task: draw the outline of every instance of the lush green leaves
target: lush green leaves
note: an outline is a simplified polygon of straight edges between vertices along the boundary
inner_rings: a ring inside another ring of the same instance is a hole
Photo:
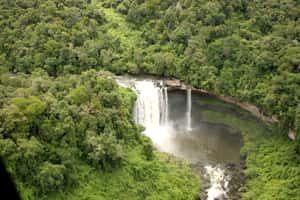
[[[136,98],[134,93],[129,89],[121,88],[117,85],[111,74],[107,72],[87,71],[79,75],[67,75],[56,78],[50,77],[43,70],[37,70],[31,75],[19,75],[2,74],[0,81],[0,87],[4,91],[2,104],[0,104],[0,154],[4,159],[7,167],[13,176],[24,199],[40,199],[60,194],[62,198],[72,197],[72,191],[80,191],[81,185],[91,184],[96,176],[96,182],[108,182],[103,176],[115,176],[113,180],[109,180],[113,184],[109,190],[103,185],[101,195],[95,187],[91,194],[96,190],[97,198],[104,196],[109,199],[112,194],[117,199],[136,192],[136,200],[147,195],[159,193],[163,188],[169,187],[165,194],[167,199],[173,199],[173,197],[192,199],[197,193],[199,189],[198,180],[186,165],[184,169],[176,168],[176,165],[161,161],[155,154],[150,139],[141,135],[142,128],[135,125],[132,119],[132,109]],[[182,177],[189,177],[190,185],[186,185],[183,190],[179,180],[164,183],[169,174],[175,178]],[[130,185],[131,189],[126,187],[119,191],[120,179],[124,179],[120,183]],[[171,173],[167,168],[175,168],[179,174]],[[80,167],[85,167],[87,171],[82,171]],[[146,188],[155,183],[155,187]],[[84,192],[86,199],[90,195]],[[117,175],[122,170],[121,178]],[[93,170],[93,176],[89,175]],[[192,188],[193,192],[187,192]]]
[[[237,0],[233,1],[189,0],[105,0],[101,1],[81,0],[44,0],[10,1],[0,0],[0,151],[7,161],[9,169],[15,177],[20,188],[24,191],[29,191],[28,196],[60,190],[70,185],[76,185],[76,167],[83,162],[97,169],[112,170],[128,163],[128,147],[137,146],[142,149],[139,156],[145,158],[145,162],[130,170],[137,179],[142,179],[145,171],[149,172],[149,179],[159,177],[151,171],[158,166],[146,162],[155,158],[150,142],[139,134],[141,130],[132,123],[131,112],[135,96],[126,89],[120,89],[106,72],[87,71],[81,75],[67,75],[80,73],[89,69],[107,69],[117,73],[150,74],[175,77],[186,81],[196,87],[203,88],[221,95],[229,95],[238,99],[254,103],[267,115],[275,115],[286,129],[296,130],[299,145],[299,103],[300,96],[299,57],[300,53],[299,2],[291,0],[279,1],[255,1]],[[261,172],[274,179],[264,186],[265,190],[273,192],[273,197],[285,197],[283,187],[295,187],[297,179],[286,182],[281,179],[288,177],[280,167],[273,170],[274,174]],[[165,193],[158,198],[187,199],[192,197],[178,189],[171,196]],[[163,187],[158,185],[134,192],[146,197],[150,192]],[[261,171],[251,170],[248,173],[255,181]],[[250,199],[258,193],[249,191],[246,195]],[[288,173],[297,175],[295,168],[291,167]],[[260,199],[269,199],[268,193],[260,195]],[[8,73],[24,72],[32,75],[17,74]],[[125,191],[117,191],[114,197]],[[264,185],[265,179],[259,179]],[[283,155],[277,154],[276,159]],[[122,14],[117,14],[112,8]],[[290,151],[283,148],[283,152]]]
[[[38,184],[43,193],[45,193],[53,191],[57,191],[64,187],[65,181],[65,177],[64,179],[66,168],[65,170],[65,166],[60,164],[52,164],[48,162],[44,162],[40,167],[39,173],[36,176]]]
[[[297,2],[290,0],[279,3],[275,1],[257,1],[253,2],[241,1],[213,1],[205,0],[197,1],[193,0],[185,1],[150,1],[128,0],[121,1],[105,0],[104,6],[111,2],[115,8],[123,7],[120,11],[128,21],[127,26],[138,25],[132,30],[141,32],[141,37],[134,35],[135,41],[137,36],[142,42],[136,47],[142,49],[146,59],[132,59],[128,57],[130,64],[127,71],[136,73],[143,72],[157,75],[172,76],[187,81],[197,87],[207,89],[221,95],[229,95],[244,101],[248,101],[257,105],[264,113],[277,116],[284,127],[295,129],[294,123],[295,119],[295,110],[300,98],[299,94],[300,88],[298,77],[299,73],[299,13],[295,12],[300,6]]]

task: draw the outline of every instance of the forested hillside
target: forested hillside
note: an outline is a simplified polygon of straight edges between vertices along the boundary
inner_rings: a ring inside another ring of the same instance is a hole
[[[115,40],[110,33],[106,33],[106,20],[104,14],[88,0],[67,0],[63,1],[47,0],[11,1],[1,0],[0,9],[0,153],[23,199],[73,199],[146,199],[194,199],[199,191],[199,180],[185,163],[168,156],[159,154],[154,150],[150,139],[141,134],[142,128],[135,125],[131,115],[136,96],[131,90],[119,87],[109,72],[98,70],[111,67],[112,52],[122,52],[119,41]]]
[[[30,75],[20,74],[16,75],[2,74],[0,80],[1,99],[0,104],[0,121],[1,125],[0,152],[5,160],[6,166],[16,182],[23,199],[81,199],[95,196],[99,199],[127,199],[133,195],[132,199],[140,199],[146,196],[151,196],[155,199],[158,193],[166,199],[177,197],[184,199],[193,199],[199,190],[198,180],[184,163],[174,161],[170,158],[158,155],[154,152],[150,140],[141,134],[141,129],[134,125],[131,114],[135,96],[133,92],[128,89],[120,88],[107,72],[87,71],[80,75],[67,75],[56,78],[49,77],[45,71],[37,70]],[[84,192],[89,189],[89,193]],[[178,168],[179,163],[182,167]]]
[[[30,73],[36,68],[42,68],[47,71],[50,75],[56,75],[66,73],[77,73],[84,70],[92,68],[99,68],[107,63],[106,58],[110,53],[109,49],[114,46],[118,47],[118,44],[113,41],[110,36],[97,29],[105,22],[105,18],[101,11],[96,9],[87,1],[82,0],[74,1],[76,0],[58,1],[52,0],[44,1],[40,0],[18,1],[9,1],[1,0],[1,8],[0,41],[1,57],[1,64],[7,66],[11,72],[23,72]]]
[[[264,139],[259,148],[251,141],[245,145],[249,160],[247,174],[251,183],[245,198],[252,199],[263,192],[255,189],[257,183],[270,182],[262,199],[274,199],[273,191],[282,188],[281,195],[282,199],[292,197],[297,199],[298,185],[300,144],[300,0],[294,0],[139,0],[0,0],[0,154],[13,178],[23,199],[162,199],[193,200],[199,191],[199,181],[187,164],[156,152],[149,138],[141,134],[143,128],[134,124],[131,114],[136,96],[131,90],[118,87],[111,73],[122,74],[128,73],[138,75],[148,74],[181,79],[194,86],[221,95],[230,96],[241,101],[246,101],[257,105],[264,114],[277,117],[281,123],[275,140]],[[289,130],[295,131],[298,146],[283,138]],[[282,151],[272,155],[278,148],[275,146],[280,144]],[[246,132],[250,134],[251,130],[245,128]],[[230,125],[235,122],[228,120]]]
[[[92,68],[96,69],[105,68],[118,73],[128,72],[138,74],[145,73],[176,77],[187,81],[193,85],[220,94],[232,96],[244,101],[249,101],[257,104],[264,113],[277,116],[284,127],[299,130],[299,124],[296,119],[296,110],[300,110],[299,106],[299,74],[300,52],[299,1],[289,0],[281,2],[271,0],[265,1],[246,1],[242,0],[230,1],[186,0],[167,1],[151,0],[147,1],[133,0],[113,0],[97,1],[107,7],[111,7],[125,16],[129,24],[129,31],[139,31],[140,34],[135,34],[122,46],[122,40],[111,31],[118,28],[118,23],[111,23],[111,18],[107,21],[103,12],[97,4],[89,1],[46,1],[32,0],[30,1],[4,1],[1,5],[1,30],[0,35],[1,63],[9,68],[13,72],[23,71],[27,73],[36,68],[43,68],[51,75],[55,75],[67,73],[75,73]]]
[[[238,0],[232,1],[220,0],[216,1],[204,0],[151,0],[147,1],[139,0],[105,0],[103,6],[111,7],[126,17],[127,21],[135,24],[135,28],[141,31],[143,40],[137,51],[133,53],[131,60],[135,69],[136,73],[148,73],[158,75],[177,77],[188,82],[197,87],[213,91],[218,94],[232,96],[244,101],[248,101],[258,105],[261,110],[268,115],[274,115],[278,117],[284,127],[299,130],[300,88],[300,2],[292,0],[279,1],[271,0],[264,1],[258,0],[254,1]]]

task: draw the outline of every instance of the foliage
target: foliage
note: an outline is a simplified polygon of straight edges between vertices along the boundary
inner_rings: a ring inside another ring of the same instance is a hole
[[[300,32],[299,25],[299,2],[290,0],[280,3],[273,1],[258,1],[254,2],[238,1],[212,1],[208,0],[170,1],[152,0],[148,1],[132,0],[79,1],[72,0],[63,2],[33,0],[26,3],[4,1],[1,5],[0,44],[0,64],[11,71],[31,72],[38,68],[43,68],[51,75],[60,75],[66,73],[77,73],[92,68],[105,68],[119,74],[126,72],[137,74],[144,73],[175,77],[187,81],[193,85],[223,95],[228,95],[256,104],[265,114],[277,116],[285,127],[295,129],[295,110],[299,102],[299,49]],[[84,93],[83,88],[78,88],[69,94],[72,100],[72,93]],[[115,13],[119,11],[122,15]]]
[[[151,141],[140,133],[142,129],[134,124],[131,114],[134,102],[136,98],[131,90],[119,87],[110,73],[102,71],[98,72],[94,70],[87,71],[79,75],[66,75],[55,78],[50,76],[42,70],[36,70],[31,75],[17,74],[19,75],[1,74],[0,85],[4,92],[1,97],[3,101],[0,107],[0,155],[4,158],[7,168],[14,178],[23,199],[49,199],[66,198],[73,199],[74,195],[82,191],[81,187],[92,187],[95,182],[101,185],[101,190],[95,188],[91,193],[83,192],[79,197],[93,199],[112,199],[120,199],[124,196],[130,197],[133,193],[139,200],[153,193],[153,199],[164,190],[164,199],[193,199],[199,190],[199,180],[192,173],[189,167],[185,164],[180,164],[183,168],[179,168],[179,164],[169,163],[161,159],[159,155],[155,155]],[[183,187],[183,182],[191,182]],[[108,190],[107,180],[111,183]],[[120,183],[125,184],[119,190]],[[167,181],[171,176],[173,180]]]
[[[158,199],[179,199],[194,200],[199,190],[198,186],[199,184],[195,176],[184,162],[175,160],[173,157],[155,153],[156,160],[148,161],[141,159],[140,152],[141,149],[136,149],[130,153],[130,156],[125,160],[129,163],[125,166],[109,173],[99,173],[93,169],[86,165],[80,165],[78,181],[80,185],[77,190],[71,190],[68,194],[52,193],[45,199],[54,200],[80,200],[86,198],[93,200],[120,199],[130,199],[134,200],[151,199],[155,200]]]
[[[257,199],[260,200],[272,200],[270,199],[282,200],[286,199],[297,200],[300,194],[300,179],[299,181],[300,170],[299,165],[300,159],[295,150],[296,144],[280,134],[282,130],[277,126],[266,127],[266,126],[253,117],[250,117],[250,114],[232,105],[224,103],[221,103],[212,99],[206,100],[202,99],[201,104],[205,110],[202,112],[206,120],[213,123],[222,123],[236,128],[242,134],[244,141],[244,145],[241,151],[242,156],[246,159],[246,167],[245,171],[246,179],[246,185],[241,189],[245,192],[242,195],[242,199],[249,200]],[[207,109],[205,105],[209,105],[214,103],[214,107],[220,107],[227,110],[227,112],[218,112]]]
[[[219,95],[226,95],[256,104],[264,114],[277,117],[285,131],[291,129],[296,131],[297,145],[293,146],[299,153],[300,141],[299,123],[300,87],[300,52],[299,1],[287,0],[279,2],[272,0],[263,1],[227,0],[96,0],[29,0],[25,1],[9,0],[0,0],[0,153],[6,159],[8,168],[14,176],[25,199],[29,199],[59,190],[78,186],[77,178],[83,174],[79,167],[96,168],[98,171],[89,175],[97,174],[100,181],[99,170],[104,174],[128,166],[129,147],[141,146],[142,151],[137,157],[143,157],[145,166],[157,167],[148,163],[156,159],[150,142],[139,134],[141,130],[131,122],[131,110],[135,97],[128,90],[119,88],[106,72],[86,71],[92,69],[106,69],[115,73],[148,74],[173,77],[186,81],[196,87],[208,90]],[[295,188],[297,180],[286,181],[281,178],[299,175],[294,166],[296,159],[290,144],[279,136],[270,141],[264,140],[265,145],[249,150],[260,155],[271,155],[266,158],[258,158],[258,164],[266,166],[256,169],[254,158],[249,154],[249,174],[250,180],[245,198],[270,199],[274,197],[292,199],[289,194],[298,194]],[[144,191],[135,192],[126,198],[139,194],[145,197],[149,188],[153,191],[161,191],[167,183],[157,186],[145,185]],[[178,188],[176,197],[166,193],[160,198],[173,199],[188,199],[187,193],[182,194]],[[272,162],[283,157],[283,152],[290,156],[290,160],[281,162],[289,164],[276,166]],[[145,168],[137,165],[137,178],[141,178]],[[282,145],[281,153],[267,154]],[[274,167],[274,174],[264,171]],[[254,142],[249,142],[250,147],[255,146]],[[255,184],[265,191],[255,188]],[[125,191],[119,191],[114,194],[120,194]]]
[[[151,0],[147,1],[133,0],[106,0],[101,4],[106,7],[111,7],[120,12],[127,20],[127,24],[120,25],[132,27],[133,32],[140,31],[142,37],[138,38],[142,42],[135,48],[142,48],[145,59],[141,63],[128,57],[131,64],[127,72],[131,73],[139,65],[139,72],[175,77],[186,81],[197,87],[209,90],[218,94],[231,96],[241,100],[254,103],[267,115],[275,115],[287,129],[295,129],[295,110],[300,98],[299,73],[299,40],[299,11],[300,7],[299,2],[290,0],[279,3],[275,1],[260,1],[251,2],[245,1],[203,0],[199,1],[193,0],[185,1],[179,0],[173,1]],[[135,40],[138,35],[136,34],[131,37]],[[163,61],[168,58],[169,62]]]
[[[44,193],[46,193],[52,191],[57,191],[64,186],[64,182],[65,166],[60,164],[52,164],[48,162],[46,162],[41,165],[38,175],[37,173],[37,179],[39,186]]]
[[[0,61],[5,60],[4,66],[9,68],[12,72],[23,72],[30,73],[36,68],[42,68],[52,75],[58,75],[70,72],[79,72],[87,69],[103,67],[103,64],[107,64],[108,56],[106,52],[110,51],[114,45],[113,39],[102,31],[96,29],[102,26],[105,22],[104,14],[93,6],[90,1],[80,0],[57,1],[49,0],[32,0],[24,2],[20,1],[9,1],[1,0],[0,13],[1,18],[0,29],[2,30],[0,34]]]

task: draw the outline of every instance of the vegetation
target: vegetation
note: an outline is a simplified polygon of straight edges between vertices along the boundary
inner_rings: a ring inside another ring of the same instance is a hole
[[[1,97],[0,116],[0,153],[5,159],[8,169],[16,182],[23,199],[128,199],[145,199],[194,199],[199,191],[199,180],[191,171],[186,163],[176,161],[172,158],[156,154],[149,139],[141,134],[141,128],[135,126],[131,114],[135,97],[132,91],[119,87],[108,72],[87,71],[79,75],[67,75],[56,78],[51,77],[41,70],[36,70],[31,75],[17,74],[19,75],[2,74],[0,78]],[[89,193],[81,192],[85,190],[90,191]]]
[[[13,176],[24,199],[127,199],[193,199],[199,186],[186,165],[171,161],[154,152],[150,141],[140,134],[141,128],[134,125],[130,116],[135,96],[128,90],[119,88],[106,70],[116,73],[149,74],[180,78],[196,87],[205,89],[220,95],[226,95],[256,104],[266,115],[277,117],[281,123],[277,134],[267,140],[255,125],[239,123],[238,119],[225,121],[232,125],[246,125],[240,128],[245,138],[245,152],[247,156],[247,174],[249,178],[244,199],[296,199],[299,195],[297,188],[299,182],[300,124],[300,1],[292,0],[277,1],[273,0],[261,1],[229,0],[28,0],[0,0],[0,152]],[[296,144],[291,144],[284,136],[289,129],[296,130]],[[214,116],[215,120],[227,120],[226,116]],[[89,191],[85,196],[81,190]],[[107,181],[112,187],[105,186]]]
[[[99,69],[105,66],[110,66],[112,58],[112,53],[114,50],[119,51],[119,42],[99,28],[106,23],[105,15],[98,9],[91,4],[91,1],[81,0],[67,0],[63,1],[53,0],[47,0],[9,1],[1,0],[1,18],[0,29],[2,30],[0,34],[0,63],[13,72],[22,72],[29,73],[37,68],[41,68],[47,71],[50,75],[55,76],[67,73],[77,73],[89,69]]]
[[[300,64],[299,60],[300,50],[300,28],[299,1],[287,0],[281,3],[272,0],[264,1],[260,0],[254,1],[237,0],[233,1],[189,0],[151,0],[147,1],[135,0],[105,0],[103,6],[113,8],[124,16],[130,24],[134,24],[141,33],[141,45],[137,47],[143,56],[137,62],[134,55],[130,59],[138,68],[138,73],[148,73],[158,75],[177,77],[188,82],[197,87],[209,90],[221,95],[226,95],[256,104],[264,114],[277,116],[286,130],[296,128],[296,109],[299,105],[300,93]]]
[[[222,123],[236,128],[242,135],[244,139],[244,145],[241,151],[243,157],[246,158],[246,168],[245,172],[247,179],[243,195],[243,199],[248,200],[269,200],[276,199],[280,200],[287,199],[295,200],[299,199],[300,191],[300,170],[299,166],[300,162],[300,158],[295,151],[295,143],[291,142],[287,137],[282,136],[280,129],[276,126],[267,127],[256,119],[250,116],[250,113],[243,111],[232,105],[215,101],[210,98],[206,100],[202,98],[201,103],[203,106],[205,119],[213,123]],[[206,106],[212,104],[216,107],[221,107],[226,109],[226,112],[217,112],[209,109],[205,110]]]
[[[296,130],[296,109],[299,104],[299,81],[300,29],[298,25],[300,18],[299,13],[300,5],[299,1],[287,0],[281,3],[271,0],[250,2],[242,0],[230,1],[190,0],[186,1],[180,0],[171,1],[151,0],[147,1],[131,0],[77,1],[73,0],[61,1],[49,0],[45,1],[37,0],[23,1],[2,1],[1,8],[0,59],[0,63],[12,72],[23,72],[30,73],[36,68],[42,68],[50,74],[55,76],[67,73],[77,73],[89,69],[108,69],[116,73],[151,74],[176,77],[187,81],[195,86],[206,89],[222,95],[227,95],[256,104],[265,114],[277,116],[285,128]],[[120,13],[116,14],[114,10]]]

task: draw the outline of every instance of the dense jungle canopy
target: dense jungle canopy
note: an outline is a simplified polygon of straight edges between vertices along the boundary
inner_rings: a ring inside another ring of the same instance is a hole
[[[144,0],[0,0],[0,154],[13,178],[23,199],[164,199],[193,200],[201,188],[199,180],[186,163],[157,152],[148,138],[142,134],[143,128],[133,123],[131,115],[136,96],[131,90],[119,87],[114,79],[112,74],[154,75],[180,79],[197,88],[205,89],[218,95],[230,96],[240,101],[253,103],[267,116],[278,118],[277,132],[273,144],[258,148],[261,156],[256,158],[261,165],[268,149],[276,150],[279,144],[282,148],[282,154],[269,156],[266,166],[261,172],[264,182],[274,182],[273,186],[266,189],[266,195],[256,199],[299,199],[300,169],[300,0],[294,0]],[[254,199],[262,192],[250,186],[244,199]],[[286,140],[288,131],[293,131],[297,137],[295,142]],[[254,170],[248,172],[249,179],[258,180],[259,174]],[[275,197],[273,187],[282,189],[281,194]],[[268,170],[278,169],[281,173],[269,175]],[[279,157],[288,156],[286,161],[277,162]],[[255,165],[248,165],[252,170]],[[287,178],[291,182],[283,182]]]

